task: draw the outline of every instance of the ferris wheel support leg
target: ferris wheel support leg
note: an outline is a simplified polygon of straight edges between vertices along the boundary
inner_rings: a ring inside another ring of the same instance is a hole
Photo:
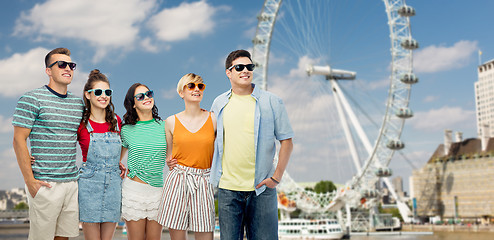
[[[396,193],[396,191],[389,178],[387,177],[386,177],[382,179],[386,184],[390,193],[391,193],[393,197],[396,201],[398,209],[405,223],[410,223],[411,221],[411,211],[407,204],[403,202],[403,201],[400,196]]]
[[[352,230],[351,227],[352,220],[351,213],[350,205],[349,204],[345,204],[346,216],[347,220],[346,218],[346,230],[349,235],[351,231]]]
[[[339,86],[340,85],[336,82],[331,86],[333,86],[338,94],[338,96],[341,100],[342,105],[348,115],[351,122],[354,127],[358,137],[359,137],[366,150],[368,154],[371,154],[372,150],[372,146],[367,135],[366,134],[356,116],[356,115],[350,106],[347,99],[346,99],[345,95]]]
[[[375,230],[377,225],[376,216],[379,212],[377,206],[377,204],[369,209],[369,213],[368,226],[368,230]]]
[[[337,88],[336,86],[337,84],[335,79],[331,79],[329,80],[332,86],[333,92],[335,96],[335,105],[336,105],[341,124],[344,131],[347,142],[353,161],[358,173],[358,175],[360,175],[362,170],[355,143],[349,127],[349,124],[345,116],[341,102],[340,97],[340,93],[336,90]]]

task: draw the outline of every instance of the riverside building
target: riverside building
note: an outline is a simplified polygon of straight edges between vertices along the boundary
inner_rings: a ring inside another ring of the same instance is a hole
[[[478,81],[474,83],[475,93],[476,111],[478,136],[485,137],[494,136],[494,59],[479,66],[477,70],[478,74]]]
[[[452,142],[452,131],[446,129],[444,143],[439,145],[424,167],[413,171],[411,179],[411,192],[417,217],[424,221],[435,219],[450,222],[464,221],[486,223],[493,223],[494,218],[494,138],[467,139],[463,140],[461,133],[456,132],[456,140]]]

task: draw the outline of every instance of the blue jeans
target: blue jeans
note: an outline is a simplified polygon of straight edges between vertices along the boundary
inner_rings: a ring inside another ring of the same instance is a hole
[[[260,239],[273,240],[278,239],[278,214],[276,189],[265,188],[267,189],[257,197],[254,191],[247,192],[239,191],[233,191],[219,188],[218,193],[218,204],[220,231],[220,240],[239,240],[243,239],[244,227],[248,240],[256,240]]]

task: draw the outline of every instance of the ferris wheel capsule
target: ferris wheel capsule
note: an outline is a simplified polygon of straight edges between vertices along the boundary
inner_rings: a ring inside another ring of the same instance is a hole
[[[390,177],[392,174],[392,170],[390,168],[386,167],[381,167],[377,169],[376,170],[375,172],[376,176],[381,177]]]
[[[406,73],[408,74],[404,74],[400,77],[400,81],[406,84],[413,84],[417,83],[419,79],[418,78],[415,74],[411,73]]]
[[[264,44],[266,41],[266,39],[264,39],[258,36],[256,36],[252,41],[253,44]]]
[[[413,114],[412,110],[406,107],[402,108],[399,108],[396,113],[396,116],[402,118],[406,119],[407,118],[413,117]]]
[[[376,198],[379,194],[379,192],[377,190],[373,189],[362,189],[360,192],[362,197],[368,199],[372,198]]]
[[[404,148],[405,146],[405,144],[400,140],[389,140],[386,146],[390,149],[395,150],[400,150]]]
[[[270,21],[274,16],[273,14],[263,13],[259,14],[257,17],[258,21]]]
[[[419,48],[419,44],[418,43],[415,39],[405,39],[401,41],[400,45],[404,48],[408,50],[413,50]]]
[[[415,12],[416,13],[414,8],[406,5],[405,5],[401,7],[397,11],[399,15],[403,17],[408,17],[415,16]]]

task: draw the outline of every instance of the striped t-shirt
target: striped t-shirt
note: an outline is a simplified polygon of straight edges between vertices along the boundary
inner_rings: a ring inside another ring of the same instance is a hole
[[[166,153],[165,121],[160,120],[159,122],[153,119],[148,121],[139,121],[134,125],[129,124],[123,125],[121,130],[122,146],[128,149],[128,158],[127,163],[129,171],[128,177],[132,178],[136,176],[143,181],[154,187],[163,187],[163,170],[165,165]]]
[[[29,137],[31,150],[31,155],[36,159],[32,166],[33,174],[36,179],[45,181],[62,182],[75,181],[78,177],[78,169],[76,165],[76,156],[77,130],[82,118],[83,108],[83,103],[81,98],[75,96],[69,92],[65,95],[61,95],[53,91],[47,86],[43,86],[26,93],[19,99],[13,116],[12,125],[17,127],[21,127],[31,129]]]

